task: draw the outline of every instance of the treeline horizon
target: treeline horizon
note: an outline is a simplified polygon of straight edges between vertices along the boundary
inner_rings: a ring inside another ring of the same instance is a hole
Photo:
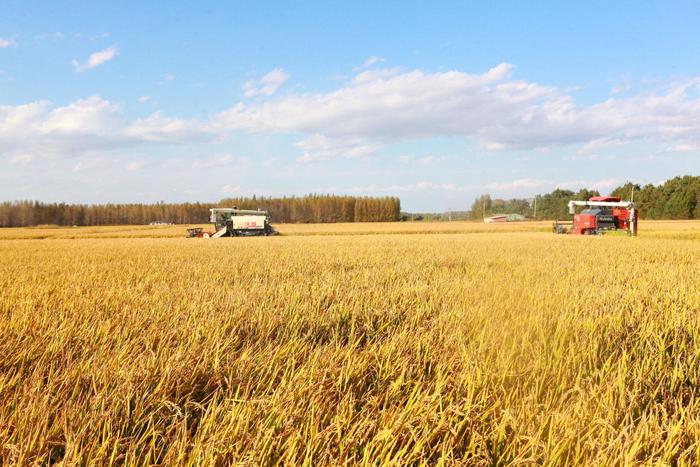
[[[700,219],[700,176],[677,176],[658,185],[649,184],[643,185],[628,182],[612,190],[608,196],[615,196],[627,201],[634,195],[634,201],[641,219],[659,220],[663,219],[674,220]],[[472,219],[481,219],[483,215],[506,214],[520,214],[533,219],[542,220],[564,219],[570,216],[567,205],[569,200],[586,200],[593,196],[601,196],[599,191],[584,188],[575,192],[571,190],[556,189],[550,193],[537,195],[533,198],[494,199],[488,194],[481,195],[475,199],[469,212]]]
[[[227,198],[215,203],[197,202],[175,203],[117,203],[93,204],[49,203],[37,201],[8,201],[0,203],[0,227],[23,227],[41,225],[77,226],[118,225],[141,225],[153,223],[191,224],[209,224],[209,209],[213,207],[231,207],[236,206],[242,209],[260,209],[269,211],[273,223],[387,222],[400,220],[401,213],[400,200],[396,197],[369,197],[322,195],[311,194],[299,197],[273,197]]]
[[[269,211],[273,223],[387,222],[405,220],[480,220],[483,215],[504,214],[519,214],[538,220],[564,219],[569,217],[567,202],[572,199],[584,200],[602,194],[597,190],[584,189],[576,191],[560,189],[530,198],[498,199],[486,194],[477,197],[467,211],[416,214],[402,213],[400,199],[396,197],[368,197],[312,194],[298,197],[249,197],[227,198],[218,202],[154,203],[116,203],[94,204],[51,203],[36,201],[12,201],[0,202],[0,227],[21,227],[41,225],[78,226],[109,225],[140,225],[158,222],[177,224],[209,224],[209,207],[238,207],[244,209],[261,209]],[[641,185],[628,182],[612,190],[608,195],[630,200],[633,191],[640,219],[700,219],[700,176],[678,176],[658,185]]]

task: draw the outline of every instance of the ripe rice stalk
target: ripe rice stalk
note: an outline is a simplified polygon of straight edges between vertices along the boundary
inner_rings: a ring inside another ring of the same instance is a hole
[[[5,465],[64,464],[265,465],[410,464],[427,465],[540,464],[696,464],[700,456],[700,404],[696,393],[700,378],[700,222],[641,222],[639,238],[553,236],[545,223],[494,226],[466,223],[280,226],[280,237],[209,240],[180,239],[182,228],[111,227],[76,229],[5,229],[0,234],[0,462]]]

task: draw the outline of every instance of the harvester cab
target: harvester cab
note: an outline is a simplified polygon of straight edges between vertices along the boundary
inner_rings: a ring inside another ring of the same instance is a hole
[[[553,232],[561,234],[567,233],[581,235],[598,235],[617,230],[625,230],[629,236],[637,236],[637,211],[632,201],[623,201],[617,197],[595,196],[586,201],[580,201],[572,200],[568,202],[569,213],[573,215],[573,221],[567,222],[556,221],[553,225]],[[580,213],[576,213],[576,207],[584,207]]]
[[[213,238],[239,236],[266,236],[278,234],[270,224],[268,211],[258,210],[245,210],[234,207],[232,208],[214,208],[210,209],[210,221],[215,225],[215,232],[212,236]]]

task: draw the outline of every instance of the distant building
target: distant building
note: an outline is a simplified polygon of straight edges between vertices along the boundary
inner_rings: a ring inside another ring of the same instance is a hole
[[[498,214],[487,217],[485,217],[484,220],[485,223],[492,223],[513,222],[524,221],[526,220],[525,216],[518,214]]]
[[[487,223],[497,223],[506,222],[508,221],[507,216],[508,215],[492,215],[494,216],[486,217],[484,218],[484,222]]]

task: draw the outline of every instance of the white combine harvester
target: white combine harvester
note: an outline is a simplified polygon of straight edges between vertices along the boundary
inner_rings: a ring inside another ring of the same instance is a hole
[[[211,233],[206,232],[201,228],[187,229],[187,237],[199,237],[210,238],[248,236],[263,236],[276,235],[277,233],[269,222],[269,215],[267,211],[257,210],[245,210],[234,207],[232,208],[214,208],[210,209],[210,221],[214,224],[215,232]]]

